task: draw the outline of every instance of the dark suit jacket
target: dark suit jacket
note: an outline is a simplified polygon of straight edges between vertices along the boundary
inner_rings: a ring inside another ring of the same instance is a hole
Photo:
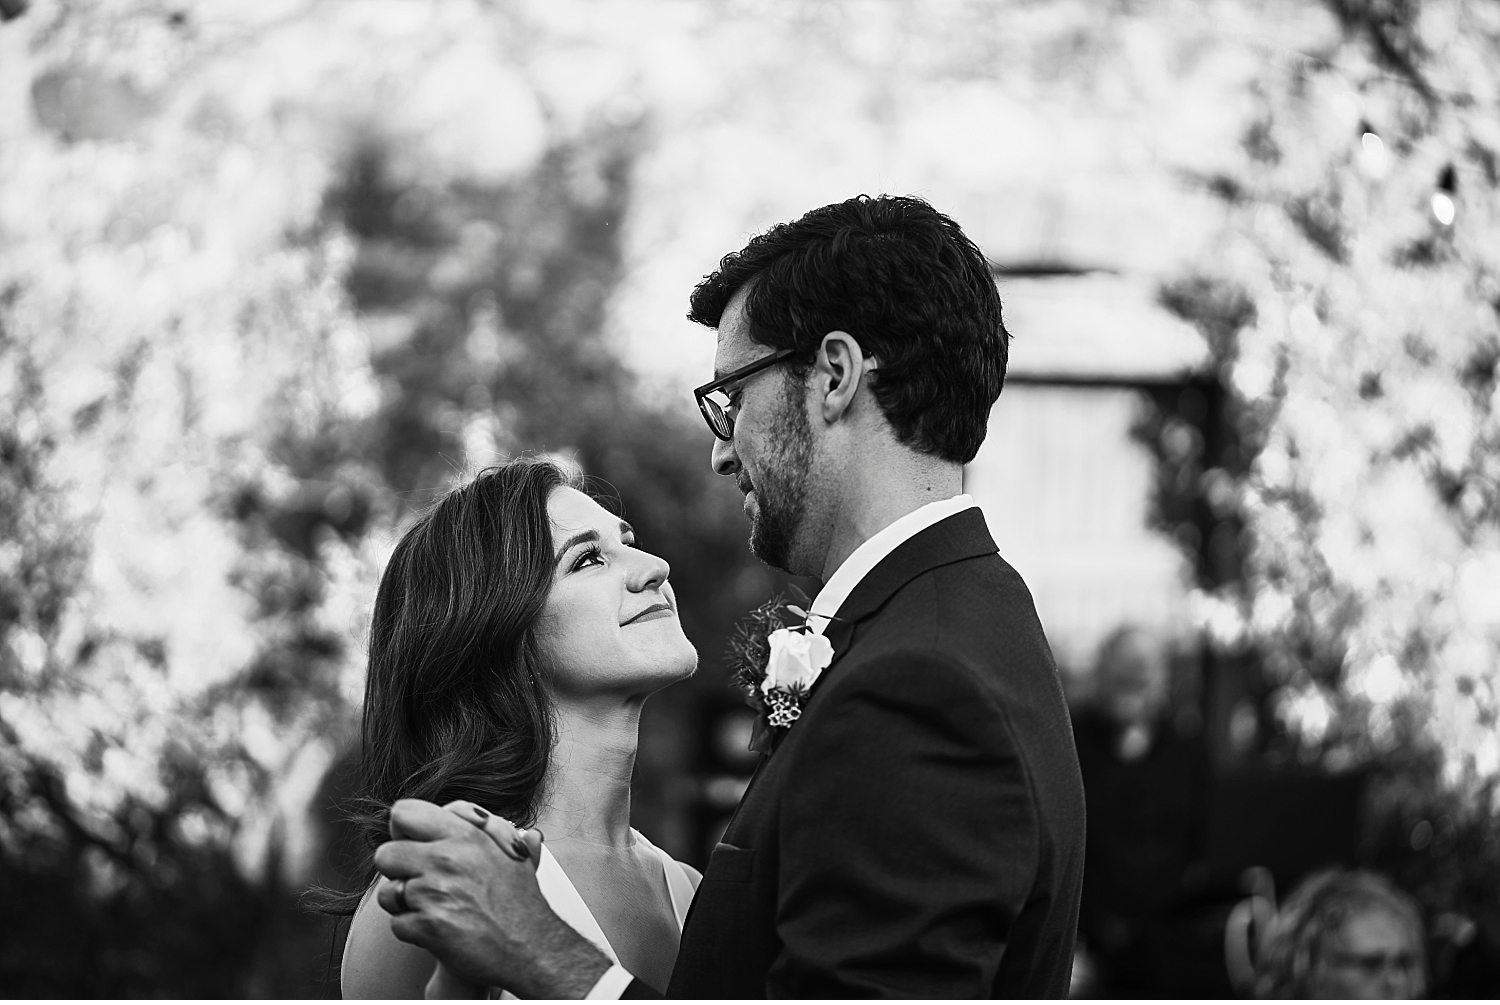
[[[1084,861],[1084,797],[1070,722],[1053,660],[1026,585],[998,554],[978,509],[942,520],[899,546],[854,589],[827,633],[836,648],[833,662],[816,684],[798,721],[759,769],[709,862],[686,923],[668,996],[715,998],[792,997],[1062,997],[1068,992]]]

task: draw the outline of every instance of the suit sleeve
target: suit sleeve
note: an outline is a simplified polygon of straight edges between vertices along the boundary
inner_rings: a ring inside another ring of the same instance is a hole
[[[632,978],[619,995],[619,1000],[654,1000],[661,999],[664,995],[637,979]]]
[[[960,667],[922,651],[886,653],[830,679],[824,713],[797,745],[779,827],[781,875],[776,927],[784,948],[770,971],[767,990],[771,997],[988,997],[1012,926],[1035,881],[1039,836],[1032,785],[1003,709]]]

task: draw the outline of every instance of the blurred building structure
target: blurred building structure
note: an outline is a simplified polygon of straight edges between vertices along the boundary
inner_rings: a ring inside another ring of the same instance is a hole
[[[986,443],[966,471],[966,488],[983,508],[1001,553],[1029,584],[1069,693],[1090,802],[1091,880],[1086,880],[1085,944],[1092,964],[1086,993],[1228,996],[1235,990],[1224,950],[1228,917],[1247,897],[1252,876],[1284,888],[1319,864],[1353,861],[1361,779],[1271,769],[1256,756],[1255,667],[1242,660],[1216,659],[1198,631],[1193,609],[1195,590],[1218,574],[1211,546],[1220,524],[1204,504],[1164,512],[1159,452],[1213,458],[1226,437],[1223,390],[1202,334],[1162,304],[1164,277],[1132,269],[1014,260],[995,264],[1013,338],[1005,392],[995,406]],[[1162,672],[1171,675],[1158,740],[1134,755],[1119,754],[1107,707],[1117,695],[1100,644],[1125,624],[1144,628],[1164,642]],[[1150,425],[1162,413],[1184,418],[1174,429]],[[1192,501],[1202,495],[1195,485],[1178,494]]]
[[[1148,520],[1154,470],[1150,453],[1129,435],[1146,392],[1185,392],[1202,381],[1207,350],[1199,333],[1157,303],[1155,277],[1065,265],[1017,264],[996,268],[1013,340],[1005,390],[992,413],[989,437],[966,471],[966,487],[983,509],[1001,552],[1028,582],[1058,662],[1070,676],[1083,671],[1102,638],[1121,623],[1136,621],[1179,633],[1187,625],[1191,573],[1182,552]]]

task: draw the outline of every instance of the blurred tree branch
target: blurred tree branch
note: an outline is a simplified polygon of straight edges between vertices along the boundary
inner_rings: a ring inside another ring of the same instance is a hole
[[[1328,771],[1378,768],[1365,853],[1421,895],[1433,911],[1458,910],[1484,921],[1492,945],[1500,945],[1500,900],[1480,878],[1500,870],[1500,746],[1495,729],[1500,704],[1500,417],[1500,208],[1494,164],[1500,103],[1500,40],[1495,22],[1468,4],[1331,0],[1345,39],[1324,58],[1275,63],[1263,74],[1238,170],[1201,179],[1228,209],[1220,259],[1164,285],[1162,300],[1206,334],[1219,395],[1210,419],[1227,427],[1234,447],[1184,469],[1169,445],[1173,416],[1158,405],[1141,427],[1159,456],[1160,514],[1170,515],[1194,499],[1210,500],[1214,524],[1232,534],[1238,558],[1226,576],[1200,577],[1202,625],[1218,651],[1259,668],[1263,753]]]

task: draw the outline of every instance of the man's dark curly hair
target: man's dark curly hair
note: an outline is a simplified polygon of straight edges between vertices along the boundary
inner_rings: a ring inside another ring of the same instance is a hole
[[[803,380],[825,333],[846,330],[878,364],[872,392],[901,443],[961,464],[973,459],[985,436],[989,413],[1002,388],[1010,339],[1002,321],[1002,305],[986,258],[953,220],[916,196],[860,196],[811,211],[794,222],[777,225],[728,256],[693,291],[688,319],[714,329],[737,290],[750,284],[745,307],[751,337],[770,348],[798,348],[806,356],[789,373]]]

